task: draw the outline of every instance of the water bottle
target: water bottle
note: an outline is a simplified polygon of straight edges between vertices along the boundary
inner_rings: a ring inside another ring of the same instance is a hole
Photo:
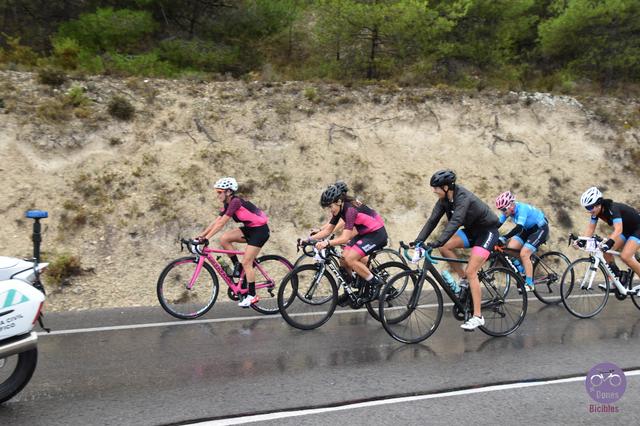
[[[442,272],[442,276],[447,284],[450,288],[455,294],[459,294],[460,288],[453,277],[449,272],[447,269]]]
[[[514,259],[513,261],[513,265],[516,267],[520,274],[525,274],[525,269],[519,259]]]

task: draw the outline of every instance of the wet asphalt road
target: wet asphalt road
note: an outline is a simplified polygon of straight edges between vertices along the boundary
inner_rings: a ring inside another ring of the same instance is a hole
[[[162,425],[281,410],[320,406],[405,395],[416,395],[502,383],[583,375],[596,364],[607,361],[626,369],[640,369],[640,311],[629,301],[610,300],[605,310],[592,320],[579,320],[568,314],[562,306],[545,307],[531,298],[524,325],[512,336],[494,339],[480,332],[466,333],[459,329],[459,323],[447,311],[437,332],[421,345],[405,345],[395,342],[365,311],[338,313],[322,328],[307,332],[292,329],[279,317],[264,317],[228,304],[219,304],[203,318],[214,321],[197,323],[174,320],[159,308],[140,308],[48,315],[46,324],[61,334],[41,336],[39,343],[39,365],[30,383],[18,396],[0,408],[0,425]],[[640,424],[640,376],[629,377],[626,392],[617,404],[619,413],[589,413],[589,405],[594,403],[586,393],[584,381],[522,389],[512,389],[334,412],[267,421],[263,424],[326,424],[347,421],[351,424],[446,424],[462,422],[486,424],[565,424],[583,423]],[[152,327],[64,333],[68,330],[150,323]]]

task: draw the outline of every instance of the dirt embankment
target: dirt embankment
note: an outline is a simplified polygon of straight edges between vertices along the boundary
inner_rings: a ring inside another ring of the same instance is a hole
[[[37,83],[35,75],[0,71],[0,144],[2,188],[0,195],[0,254],[25,256],[30,253],[30,224],[22,215],[30,206],[49,210],[43,248],[51,260],[65,251],[80,257],[85,272],[66,285],[50,284],[49,310],[85,309],[95,307],[155,305],[155,281],[166,261],[179,255],[176,237],[194,235],[215,217],[218,207],[210,186],[219,176],[236,176],[246,196],[269,213],[272,237],[264,252],[277,252],[293,258],[295,238],[326,219],[317,202],[322,188],[339,177],[347,181],[356,194],[384,216],[392,242],[414,239],[436,200],[426,183],[433,170],[449,167],[458,171],[459,181],[489,203],[503,190],[512,189],[521,200],[541,207],[551,219],[550,247],[563,249],[565,234],[583,229],[587,217],[578,202],[580,194],[591,185],[601,186],[610,197],[639,206],[640,114],[638,99],[582,99],[544,94],[476,92],[375,86],[353,87],[299,83],[206,82],[95,78],[68,82],[57,90]],[[129,100],[137,110],[133,121],[119,121],[108,115],[107,105],[116,94]],[[69,89],[80,86],[86,101],[69,103]]]

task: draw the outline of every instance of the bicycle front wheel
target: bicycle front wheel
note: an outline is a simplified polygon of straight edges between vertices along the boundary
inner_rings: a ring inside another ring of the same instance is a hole
[[[409,270],[410,268],[401,262],[390,261],[375,267],[371,267],[371,272],[377,275],[381,279],[383,283],[380,290],[381,292],[383,290],[385,285],[397,274],[403,271]],[[379,321],[379,298],[376,299],[365,304],[367,310],[372,317],[378,321]],[[408,281],[408,277],[404,280],[396,281],[396,289],[399,293],[404,291]]]
[[[601,265],[597,268],[594,267],[594,259],[590,257],[579,259],[571,263],[563,275],[561,282],[560,290],[562,301],[567,310],[573,315],[579,318],[589,318],[598,314],[605,306],[609,296],[610,286],[608,278]]]
[[[282,316],[289,325],[302,330],[310,330],[319,327],[329,320],[336,308],[338,296],[338,289],[334,277],[325,269],[322,273],[319,265],[303,264],[293,269],[283,280],[278,291],[277,303]]]
[[[210,310],[216,301],[219,287],[217,276],[211,266],[205,262],[198,275],[191,286],[188,285],[193,279],[197,266],[198,260],[194,255],[177,259],[168,264],[161,273],[157,283],[157,296],[160,304],[166,312],[177,318],[184,319],[192,319],[200,317]]]
[[[565,270],[570,266],[570,260],[563,253],[557,252],[547,252],[538,257],[533,264],[534,294],[540,301],[546,304],[557,304],[561,302],[560,287],[560,282]]]
[[[259,302],[251,305],[253,309],[263,314],[270,315],[277,314],[279,311],[277,299],[277,295],[278,287],[284,278],[293,268],[290,262],[284,257],[277,255],[265,255],[256,259],[254,266],[255,276],[255,284],[256,294],[259,298]]]
[[[423,281],[420,280],[420,271],[414,270],[406,270],[392,277],[382,291],[379,300],[379,315],[381,323],[390,336],[402,343],[417,343],[426,339],[434,333],[440,323],[443,313],[443,299],[440,291],[431,277],[425,276]],[[401,292],[397,291],[401,286],[405,290]]]
[[[485,326],[478,327],[485,333],[492,336],[505,336],[514,332],[522,323],[525,317],[527,309],[527,296],[524,286],[524,282],[521,277],[509,269],[501,267],[495,267],[489,269],[480,275],[481,287],[481,311],[485,321]]]

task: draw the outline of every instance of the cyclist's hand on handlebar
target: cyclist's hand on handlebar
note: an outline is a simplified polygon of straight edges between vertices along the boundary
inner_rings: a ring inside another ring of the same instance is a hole
[[[615,243],[616,242],[612,239],[608,239],[607,241],[601,244],[601,248],[603,252],[607,252],[607,251],[612,249]]]
[[[319,250],[325,249],[329,247],[329,240],[321,240],[323,241],[318,241],[315,245],[315,247]]]
[[[412,242],[409,243],[409,247],[412,248],[419,248],[424,245],[424,241],[422,240],[417,239]]]

